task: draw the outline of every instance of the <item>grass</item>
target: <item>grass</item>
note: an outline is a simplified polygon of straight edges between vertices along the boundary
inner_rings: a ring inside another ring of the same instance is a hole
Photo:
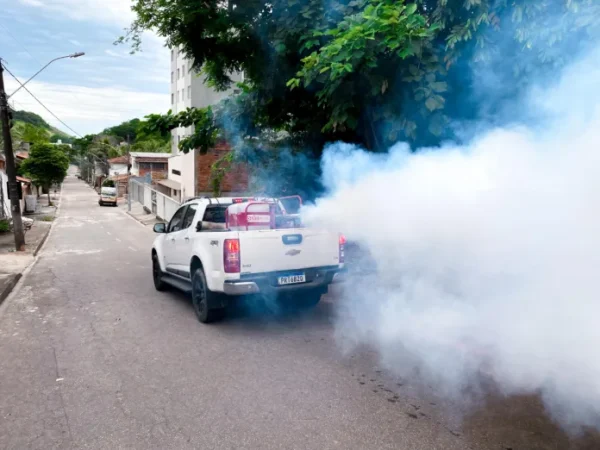
[[[8,220],[3,220],[0,220],[0,232],[6,232],[10,231],[10,228]]]
[[[49,215],[48,215],[41,217],[40,220],[46,222],[52,222],[54,219],[54,217]]]

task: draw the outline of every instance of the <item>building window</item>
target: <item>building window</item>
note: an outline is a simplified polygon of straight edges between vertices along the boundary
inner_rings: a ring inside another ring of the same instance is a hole
[[[171,170],[172,174],[177,175],[181,175],[181,171],[174,169]]]
[[[174,73],[172,70],[171,75],[171,83],[175,82],[174,81]]]
[[[181,140],[181,136],[178,135],[177,140],[177,141],[179,144]]]
[[[164,171],[166,170],[165,163],[155,162],[141,162],[140,161],[139,166],[140,169],[156,171]]]
[[[174,94],[171,94],[171,104],[174,104]]]
[[[175,57],[175,51],[173,48],[171,51],[171,60],[173,61]]]
[[[191,99],[191,86],[192,85],[188,86],[188,99]]]
[[[180,79],[180,70],[178,67],[177,72],[177,79]]]
[[[184,77],[185,75],[185,65],[186,64],[182,65],[182,73]]]
[[[185,89],[182,89],[181,92],[182,100],[186,99],[185,98]]]

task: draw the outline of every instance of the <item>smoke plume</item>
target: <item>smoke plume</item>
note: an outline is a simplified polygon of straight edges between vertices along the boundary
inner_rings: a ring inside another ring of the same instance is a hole
[[[440,148],[411,151],[407,145],[399,142],[384,155],[375,155],[346,144],[329,145],[322,158],[323,182],[329,194],[303,210],[306,223],[341,232],[368,251],[376,265],[376,275],[352,278],[346,283],[336,330],[343,346],[367,343],[377,348],[384,363],[402,377],[415,372],[447,394],[459,395],[467,389],[477,388],[483,372],[505,395],[538,393],[554,418],[567,428],[600,425],[600,207],[600,51],[595,51],[564,71],[553,86],[536,89],[514,109],[516,116],[528,115],[527,125],[514,124],[482,133],[463,146],[447,144]]]

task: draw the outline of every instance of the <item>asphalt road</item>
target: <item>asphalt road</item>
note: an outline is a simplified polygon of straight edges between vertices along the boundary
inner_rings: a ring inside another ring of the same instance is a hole
[[[412,449],[599,449],[600,441],[588,436],[571,441],[545,418],[535,398],[492,399],[465,412],[438,398],[432,390],[398,380],[378,365],[377,355],[366,349],[345,355],[336,344],[332,324],[337,307],[334,294],[313,311],[282,316],[260,308],[239,307],[226,322],[204,326],[196,320],[189,298],[176,292],[156,293],[151,280],[150,249],[154,235],[118,208],[98,207],[96,194],[82,182],[70,176],[64,183],[59,215],[39,259],[0,311],[0,449],[92,448],[97,449]]]

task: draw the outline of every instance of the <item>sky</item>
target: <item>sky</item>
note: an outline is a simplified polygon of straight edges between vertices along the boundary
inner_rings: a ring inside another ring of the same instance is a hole
[[[57,116],[79,135],[97,133],[106,128],[137,117],[141,118],[149,113],[164,113],[170,108],[170,65],[169,52],[161,38],[151,33],[144,35],[141,52],[131,56],[129,44],[112,45],[134,18],[130,0],[0,0],[0,56],[9,70],[23,82],[49,61],[57,57],[83,51],[85,56],[73,59],[65,59],[54,62],[27,84],[27,88]],[[36,112],[52,125],[70,134],[75,134],[54,118],[25,91],[21,90],[8,100],[15,109]],[[18,86],[17,82],[5,71],[5,85],[9,96]]]

